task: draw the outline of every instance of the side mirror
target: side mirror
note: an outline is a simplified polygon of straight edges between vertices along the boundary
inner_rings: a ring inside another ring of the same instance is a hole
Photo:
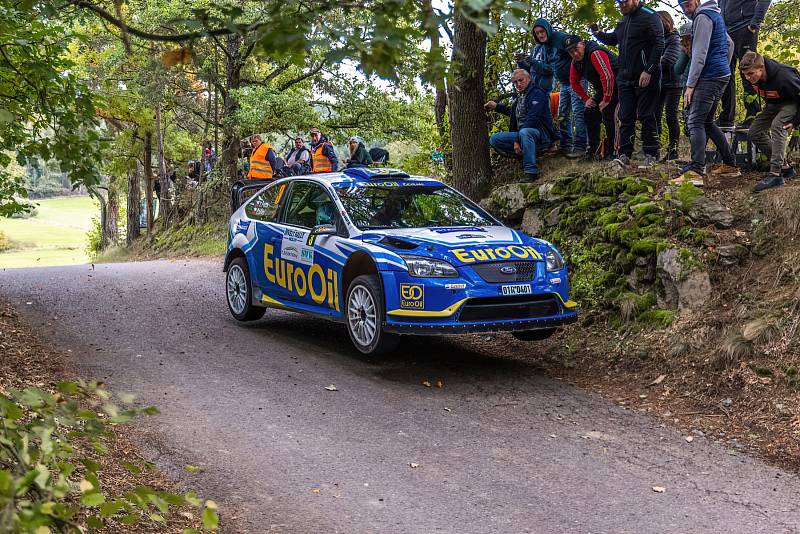
[[[321,224],[323,225],[318,225],[313,228],[310,232],[310,236],[331,235],[337,235],[337,229],[335,225],[331,224]]]

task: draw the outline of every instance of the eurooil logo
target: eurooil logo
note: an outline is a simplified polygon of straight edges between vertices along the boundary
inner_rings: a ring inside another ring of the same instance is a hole
[[[315,263],[308,267],[297,265],[274,256],[274,245],[264,245],[264,270],[266,278],[270,283],[275,284],[302,298],[308,294],[314,302],[319,305],[326,304],[329,308],[339,311],[339,287],[337,271],[329,268],[323,269],[319,264]]]
[[[449,251],[459,260],[464,263],[472,263],[478,261],[502,260],[517,259],[539,260],[543,257],[536,251],[534,247],[527,245],[509,245],[511,246],[490,247],[471,249],[457,248]]]
[[[407,309],[424,309],[424,286],[417,284],[400,284],[400,307]]]

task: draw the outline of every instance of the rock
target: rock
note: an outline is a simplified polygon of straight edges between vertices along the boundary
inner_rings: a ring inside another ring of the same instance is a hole
[[[502,186],[492,191],[490,198],[497,206],[497,213],[501,218],[509,220],[518,219],[523,215],[527,202],[524,193],[517,183]]]
[[[521,225],[521,230],[531,236],[538,236],[544,227],[544,222],[540,214],[540,209],[529,207],[524,212]]]
[[[552,183],[546,183],[539,186],[539,197],[541,201],[548,203],[554,203],[559,201],[562,197],[561,195],[554,191],[556,184]]]
[[[554,208],[544,217],[544,221],[547,226],[550,227],[557,225],[559,216],[561,209],[560,205]]]
[[[719,263],[726,266],[730,266],[738,264],[743,257],[747,255],[747,250],[743,245],[731,244],[729,245],[721,245],[716,248]]]
[[[704,224],[712,224],[719,228],[728,228],[734,223],[734,217],[730,209],[719,202],[702,195],[695,199],[690,209],[689,214],[695,221]]]
[[[657,255],[657,275],[663,292],[659,291],[658,300],[659,307],[671,309],[699,309],[707,303],[711,295],[711,285],[708,273],[682,259],[679,249],[669,248]]]
[[[480,207],[492,214],[496,215],[498,211],[498,206],[496,202],[490,197],[486,197],[478,203]]]

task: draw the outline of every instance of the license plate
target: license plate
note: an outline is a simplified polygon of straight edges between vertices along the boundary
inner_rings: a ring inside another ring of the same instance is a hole
[[[502,294],[507,296],[514,295],[532,294],[532,288],[530,284],[515,284],[513,285],[507,285],[501,286],[501,290]]]

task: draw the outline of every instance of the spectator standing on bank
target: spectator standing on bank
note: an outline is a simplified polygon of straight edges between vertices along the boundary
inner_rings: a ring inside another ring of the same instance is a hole
[[[672,183],[683,183],[688,182],[702,187],[706,173],[706,144],[709,136],[722,156],[723,163],[711,168],[710,175],[718,177],[732,177],[741,175],[735,163],[730,147],[721,130],[714,121],[715,110],[730,77],[730,55],[732,51],[719,8],[715,0],[709,0],[701,5],[699,0],[684,0],[680,3],[684,11],[692,20],[692,38],[690,67],[684,97],[684,105],[688,110],[688,125],[691,149],[691,163],[682,170],[682,174]]]
[[[310,130],[311,146],[310,152],[311,154],[311,169],[313,173],[334,172],[338,170],[339,162],[334,148],[326,136],[323,135],[317,127]]]
[[[664,51],[664,31],[662,21],[655,11],[641,4],[641,0],[616,0],[623,17],[612,32],[605,33],[599,31],[597,24],[592,24],[590,28],[595,37],[604,44],[619,47],[619,72],[617,80],[619,98],[620,144],[620,162],[628,166],[633,153],[637,119],[641,124],[642,149],[645,155],[645,165],[650,165],[658,159],[659,151],[659,143],[656,127],[656,110],[658,105],[661,79],[661,58]]]
[[[668,136],[668,148],[664,157],[664,161],[671,161],[678,158],[678,145],[680,137],[679,111],[680,99],[682,92],[681,79],[674,69],[681,52],[681,40],[678,32],[674,26],[674,22],[670,14],[665,11],[659,11],[658,14],[662,21],[665,37],[665,46],[661,61],[661,67],[662,73],[660,94],[656,117],[657,131],[660,138],[662,126],[662,117],[666,116]]]
[[[755,52],[749,51],[740,60],[740,69],[744,79],[751,84],[756,93],[765,99],[765,107],[756,117],[749,128],[748,137],[757,147],[759,151],[770,159],[770,172],[754,187],[754,192],[759,192],[769,188],[784,185],[786,179],[793,178],[797,174],[786,159],[788,140],[792,129],[800,126],[800,74],[797,69],[766,58]]]
[[[534,23],[532,33],[537,44],[529,57],[518,57],[517,63],[519,67],[529,71],[533,80],[549,97],[553,87],[553,78],[557,79],[560,85],[559,102],[557,114],[560,119],[559,129],[560,151],[569,158],[577,158],[585,155],[587,144],[587,135],[584,117],[584,104],[571,89],[569,76],[570,72],[571,58],[564,48],[564,44],[567,34],[554,29],[549,21],[540,17]],[[536,59],[537,51],[539,57],[544,59]],[[545,78],[549,75],[549,81]]]
[[[261,136],[257,134],[250,137],[250,142],[253,148],[247,178],[250,179],[272,179],[278,167],[275,153],[269,144],[263,142]]]
[[[731,127],[735,125],[736,111],[736,83],[734,74],[736,70],[736,63],[749,51],[756,52],[759,30],[772,0],[720,0],[720,9],[729,34],[734,44],[733,56],[730,63],[731,78],[722,98],[722,110],[719,117],[718,125],[724,127]],[[742,76],[742,83],[744,90],[744,103],[746,111],[746,116],[742,126],[748,127],[755,116],[760,110],[760,105],[751,85]]]
[[[539,172],[536,158],[537,150],[549,147],[558,136],[553,124],[549,103],[549,95],[532,82],[529,71],[522,69],[516,69],[511,76],[517,94],[510,107],[491,100],[485,104],[486,111],[495,111],[510,116],[510,131],[494,133],[490,139],[490,145],[499,152],[504,154],[521,156],[523,160],[524,182],[534,182],[539,178]]]
[[[592,41],[585,41],[576,35],[570,35],[565,41],[565,49],[570,55],[572,60],[571,71],[571,87],[584,106],[589,144],[589,156],[593,159],[611,160],[616,156],[619,139],[617,135],[616,114],[618,106],[616,79],[618,68],[618,57],[607,49]],[[600,124],[604,125],[606,135],[601,155],[600,150]],[[595,96],[590,97],[582,85],[585,80],[592,89]]]

